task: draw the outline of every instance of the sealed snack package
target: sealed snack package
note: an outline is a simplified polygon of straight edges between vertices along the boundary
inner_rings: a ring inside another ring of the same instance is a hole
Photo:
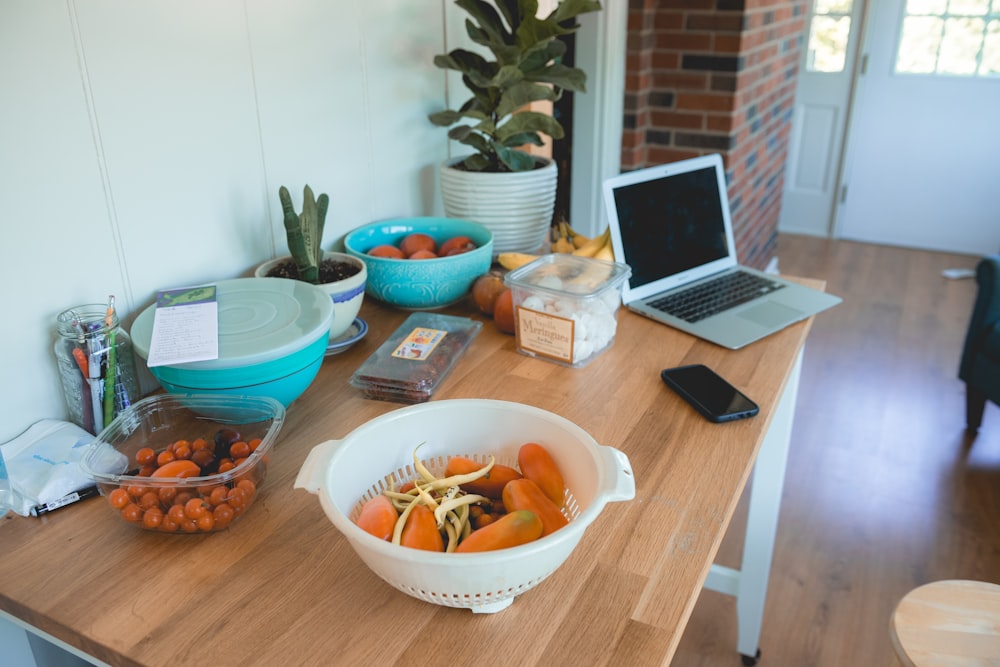
[[[427,401],[450,372],[482,327],[482,323],[468,318],[424,312],[417,312],[409,316],[399,328],[375,351],[353,375],[350,384],[361,389],[367,398],[405,403],[417,403]]]

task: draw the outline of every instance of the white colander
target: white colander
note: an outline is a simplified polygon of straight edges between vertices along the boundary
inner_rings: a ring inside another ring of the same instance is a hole
[[[588,525],[598,516],[607,502],[629,500],[636,494],[633,474],[627,456],[615,448],[600,445],[580,427],[552,412],[513,402],[477,399],[454,399],[429,402],[399,409],[367,422],[341,440],[326,441],[313,447],[298,475],[294,486],[318,495],[324,511],[362,559],[380,578],[404,593],[438,605],[471,609],[475,612],[492,613],[508,607],[517,595],[535,586],[557,569],[573,551]],[[388,488],[393,473],[397,480],[414,479],[413,454],[419,444],[419,457],[431,471],[442,476],[448,457],[459,454],[486,463],[492,454],[497,462],[515,468],[518,449],[527,441],[542,444],[557,462],[568,489],[565,510],[570,524],[545,537],[523,546],[482,553],[435,553],[394,545],[368,534],[353,523],[363,502]]]

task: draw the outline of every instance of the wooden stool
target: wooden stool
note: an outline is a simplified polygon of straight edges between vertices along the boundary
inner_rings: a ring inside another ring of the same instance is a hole
[[[904,667],[1000,666],[1000,585],[975,581],[947,580],[927,584],[910,591],[897,605],[891,621],[891,637],[898,660]]]

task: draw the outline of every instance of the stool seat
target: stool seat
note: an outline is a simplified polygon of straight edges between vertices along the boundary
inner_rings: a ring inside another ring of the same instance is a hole
[[[983,582],[962,580],[947,580],[926,584],[911,591],[899,602],[892,617],[891,636],[894,648],[901,663],[907,667],[1000,666],[1000,585]]]

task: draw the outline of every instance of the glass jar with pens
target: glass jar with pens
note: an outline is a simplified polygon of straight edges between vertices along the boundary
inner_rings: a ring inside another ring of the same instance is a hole
[[[70,421],[96,435],[139,396],[130,337],[120,326],[112,295],[107,304],[84,304],[63,311],[56,319],[58,337],[54,347]]]

